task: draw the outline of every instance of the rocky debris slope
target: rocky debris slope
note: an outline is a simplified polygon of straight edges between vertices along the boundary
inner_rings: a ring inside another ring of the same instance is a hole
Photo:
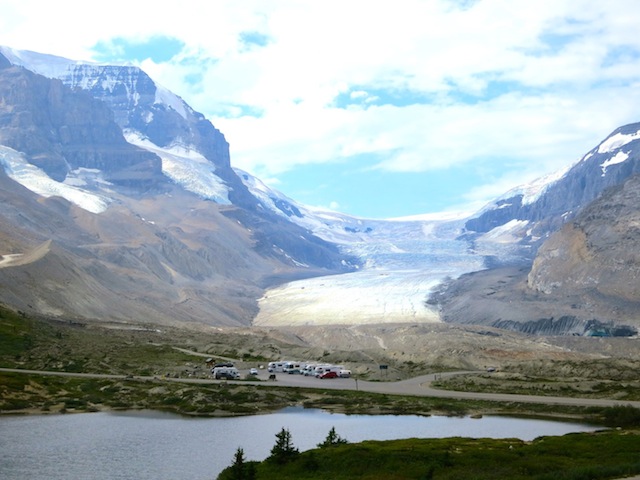
[[[636,319],[636,312],[640,311],[640,184],[640,176],[635,175],[621,185],[607,191],[578,215],[575,220],[553,235],[540,249],[528,277],[528,286],[552,298],[573,295],[579,292],[594,303],[611,303],[622,313]]]

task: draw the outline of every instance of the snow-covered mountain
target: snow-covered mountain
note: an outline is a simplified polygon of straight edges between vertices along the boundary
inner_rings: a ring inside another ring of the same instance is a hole
[[[480,324],[540,334],[603,334],[630,335],[637,331],[639,324],[636,313],[640,305],[640,294],[635,286],[640,268],[637,257],[638,183],[640,168],[640,122],[617,129],[565,171],[539,182],[537,188],[516,189],[502,196],[465,223],[464,238],[471,239],[478,248],[495,245],[494,241],[509,241],[530,247],[532,263],[520,267],[489,270],[465,276],[441,286],[431,301],[439,305],[443,319],[450,322]]]
[[[561,169],[557,173],[506,193],[484,208],[465,223],[466,234],[474,238],[483,238],[487,234],[498,229],[514,232],[516,237],[536,247],[554,231],[573,218],[586,206],[601,195],[604,190],[622,183],[631,176],[640,172],[640,122],[618,128],[570,167]]]
[[[156,84],[146,73],[134,66],[88,64],[43,54],[0,48],[0,196],[6,208],[0,214],[0,230],[6,262],[0,261],[0,301],[37,313],[63,317],[117,320],[148,318],[161,323],[180,321],[233,325],[347,324],[402,322],[437,322],[454,318],[438,300],[442,285],[450,285],[467,274],[503,267],[527,271],[544,241],[612,186],[620,184],[639,171],[640,124],[621,127],[571,167],[506,193],[470,218],[435,217],[391,220],[363,219],[299,204],[246,172],[232,168],[229,147],[222,133],[178,96]]]
[[[0,301],[26,311],[58,317],[126,321],[132,319],[164,323],[185,322],[237,325],[251,323],[264,286],[296,278],[354,270],[359,261],[301,227],[274,214],[251,194],[230,166],[228,144],[211,123],[135,67],[84,65],[58,58],[3,48],[0,57],[0,163],[0,192],[4,207],[0,215],[0,236],[4,241],[0,255],[33,261],[10,261],[0,264]]]

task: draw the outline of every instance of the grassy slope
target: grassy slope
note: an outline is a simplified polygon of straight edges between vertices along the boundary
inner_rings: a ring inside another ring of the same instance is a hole
[[[421,479],[481,480],[485,479],[590,480],[619,478],[640,472],[640,436],[634,433],[617,431],[609,431],[592,434],[573,434],[560,437],[541,437],[531,442],[525,442],[515,439],[475,439],[457,438],[435,439],[412,439],[392,441],[370,441],[307,451],[295,456],[291,462],[282,465],[268,459],[255,465],[258,480],[349,479],[386,480]],[[229,467],[217,478],[224,480],[233,478],[233,468]]]

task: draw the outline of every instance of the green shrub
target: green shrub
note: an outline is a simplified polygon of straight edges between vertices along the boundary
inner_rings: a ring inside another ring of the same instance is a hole
[[[640,426],[640,409],[634,407],[630,405],[624,406],[617,406],[606,408],[603,413],[605,425],[612,427],[622,427],[626,428],[631,427],[636,427]]]

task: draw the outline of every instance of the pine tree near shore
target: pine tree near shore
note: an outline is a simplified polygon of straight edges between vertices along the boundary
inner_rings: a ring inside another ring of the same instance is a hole
[[[269,460],[279,464],[284,464],[293,460],[299,453],[298,449],[294,447],[289,430],[283,428],[276,436],[276,443],[271,450],[271,454]]]
[[[239,447],[234,456],[234,461],[232,465],[226,469],[218,476],[218,480],[256,480],[256,472],[254,463],[245,461],[243,449]]]
[[[347,440],[339,436],[336,432],[335,427],[332,427],[327,436],[324,442],[317,444],[317,447],[321,448],[325,448],[345,444],[349,442]]]

